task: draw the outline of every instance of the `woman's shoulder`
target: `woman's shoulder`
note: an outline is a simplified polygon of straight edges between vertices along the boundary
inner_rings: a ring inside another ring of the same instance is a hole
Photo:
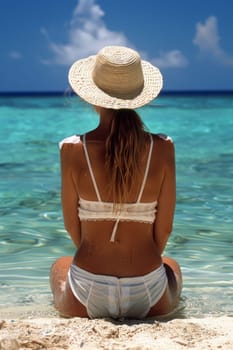
[[[165,134],[159,133],[157,134],[153,134],[154,139],[156,139],[163,143],[163,142],[170,143],[174,143],[172,138],[169,136]]]
[[[67,137],[60,141],[59,144],[59,148],[62,149],[64,145],[70,145],[79,144],[81,141],[81,137],[78,135],[74,135]]]
[[[154,145],[154,149],[160,154],[161,154],[164,160],[166,159],[170,159],[170,157],[173,157],[175,152],[175,148],[173,140],[171,137],[165,134],[153,134]]]

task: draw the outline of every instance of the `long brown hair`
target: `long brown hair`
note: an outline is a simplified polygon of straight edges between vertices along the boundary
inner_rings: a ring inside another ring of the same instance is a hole
[[[128,109],[112,110],[113,115],[111,123],[110,133],[106,141],[106,168],[110,175],[109,190],[113,197],[113,203],[119,203],[120,204],[126,202],[129,194],[132,188],[133,182],[140,172],[140,159],[148,139],[148,134],[145,130],[145,126],[136,111]]]

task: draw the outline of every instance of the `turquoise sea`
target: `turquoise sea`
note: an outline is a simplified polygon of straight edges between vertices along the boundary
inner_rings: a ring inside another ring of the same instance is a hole
[[[74,254],[74,248],[63,227],[60,200],[60,171],[58,142],[66,136],[82,133],[97,125],[98,119],[93,110],[76,97],[57,95],[1,96],[0,97],[0,312],[7,307],[27,306],[31,308],[46,306],[51,307],[51,297],[49,285],[49,269],[56,257]],[[233,121],[233,93],[209,93],[182,94],[164,94],[147,107],[142,108],[139,112],[148,128],[155,133],[165,133],[173,138],[176,148],[177,176],[177,202],[173,233],[166,249],[166,254],[176,258],[182,266],[184,283],[182,302],[185,306],[182,317],[202,317],[208,315],[233,315]]]

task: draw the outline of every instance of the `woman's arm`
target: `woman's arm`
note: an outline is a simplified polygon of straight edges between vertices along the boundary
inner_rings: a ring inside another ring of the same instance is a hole
[[[65,228],[68,232],[76,247],[78,248],[80,244],[81,236],[81,228],[80,221],[78,215],[78,203],[79,199],[78,194],[76,190],[72,176],[72,154],[73,144],[69,143],[64,143],[61,148],[60,156],[61,158],[61,194],[64,223]]]
[[[154,224],[154,235],[155,243],[159,253],[162,255],[172,230],[175,209],[176,197],[176,183],[175,160],[175,154],[174,145],[171,139],[167,139],[164,144],[163,155],[165,161],[164,164],[164,175],[163,180],[158,199],[158,204],[155,223]]]

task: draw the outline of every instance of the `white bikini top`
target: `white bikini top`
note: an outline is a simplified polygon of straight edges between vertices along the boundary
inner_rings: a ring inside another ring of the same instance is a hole
[[[137,200],[135,203],[124,203],[120,205],[115,205],[111,202],[106,202],[102,201],[94,175],[91,164],[86,145],[86,136],[84,133],[83,138],[83,144],[85,155],[89,170],[92,181],[96,194],[98,201],[88,200],[84,199],[80,197],[79,201],[78,214],[81,221],[85,221],[108,220],[115,221],[115,223],[110,240],[111,242],[115,242],[115,237],[119,221],[134,221],[139,222],[148,223],[152,224],[155,220],[156,216],[157,201],[146,203],[140,202],[143,193],[147,178],[150,165],[151,158],[153,147],[153,139],[150,133],[150,140],[151,140],[149,152],[145,171],[143,179]],[[80,137],[76,136],[72,136],[60,142],[60,149],[65,141],[66,142],[76,143],[80,142]]]
[[[84,134],[83,139],[83,143],[85,155],[87,162],[89,170],[98,201],[93,201],[87,200],[80,198],[79,203],[79,216],[80,220],[116,220],[110,240],[110,241],[115,242],[115,236],[119,221],[134,221],[148,223],[153,223],[155,219],[155,215],[156,211],[157,201],[155,201],[148,203],[142,203],[140,202],[143,192],[147,178],[150,164],[153,147],[153,139],[151,135],[150,136],[151,142],[145,171],[144,176],[138,197],[136,203],[124,203],[118,206],[114,206],[114,204],[110,202],[106,202],[102,201],[94,175],[91,165],[90,160],[87,149],[86,142],[86,138]],[[115,207],[119,208],[119,210],[114,209]]]

